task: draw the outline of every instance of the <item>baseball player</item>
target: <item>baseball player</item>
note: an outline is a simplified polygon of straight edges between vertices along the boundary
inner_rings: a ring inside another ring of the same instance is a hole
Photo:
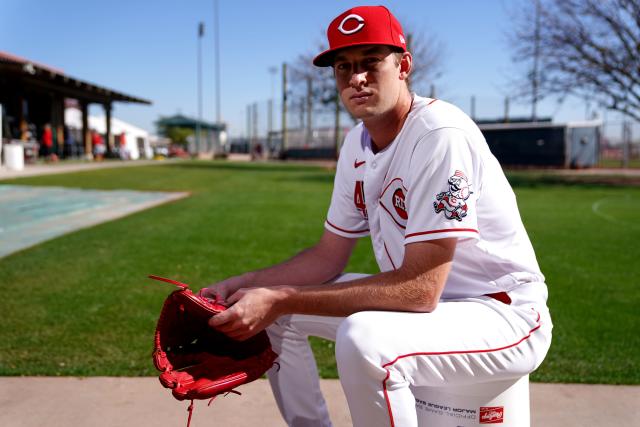
[[[411,386],[448,386],[504,380],[525,375],[539,367],[550,345],[552,324],[546,304],[547,288],[519,214],[514,193],[476,125],[461,110],[441,100],[421,97],[409,91],[407,83],[413,63],[401,25],[384,6],[364,6],[347,10],[332,21],[327,31],[330,48],[313,59],[316,66],[332,66],[341,99],[350,113],[362,121],[346,137],[339,158],[331,202],[320,242],[279,265],[233,277],[207,288],[205,295],[218,295],[235,305],[209,322],[211,326],[241,341],[266,328],[278,357],[279,369],[271,370],[268,375],[280,411],[289,426],[331,426],[320,388],[316,367],[307,339],[311,335],[335,340],[338,371],[355,426],[417,426],[417,415]],[[380,273],[373,275],[342,274],[358,238],[370,235]]]

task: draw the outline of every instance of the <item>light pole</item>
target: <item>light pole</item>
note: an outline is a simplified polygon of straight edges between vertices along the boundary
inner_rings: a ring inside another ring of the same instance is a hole
[[[282,154],[286,153],[287,145],[288,141],[287,128],[287,64],[283,62],[282,67],[282,118],[281,116],[282,124]]]
[[[197,64],[197,82],[198,86],[197,90],[198,102],[198,119],[196,123],[196,151],[198,155],[200,152],[200,145],[202,114],[202,71],[201,48],[201,41],[204,34],[204,23],[200,21],[198,28],[198,41]]]
[[[273,128],[273,110],[275,94],[275,79],[278,71],[277,67],[272,66],[268,69],[271,76],[271,96],[269,101],[268,116],[268,139],[270,143]]]
[[[219,16],[219,7],[218,0],[214,0],[214,31],[215,53],[215,69],[216,79],[215,83],[216,89],[216,121],[219,125],[222,121],[221,117],[220,95],[220,57],[219,34],[220,21]]]
[[[271,101],[269,109],[269,134],[273,129],[273,103],[276,96],[276,76],[278,73],[278,67],[269,67],[269,74],[271,74]]]

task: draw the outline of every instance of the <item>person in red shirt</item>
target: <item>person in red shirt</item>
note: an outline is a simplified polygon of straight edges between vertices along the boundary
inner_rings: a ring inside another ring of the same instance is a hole
[[[120,134],[119,139],[119,151],[121,159],[124,160],[128,159],[128,151],[126,145],[126,136],[124,131]]]
[[[105,150],[104,142],[102,137],[96,130],[92,130],[92,142],[93,146],[94,158],[98,161],[102,161],[104,156]]]
[[[47,158],[51,155],[53,148],[53,134],[51,126],[49,123],[45,124],[42,137],[43,151],[45,158]]]

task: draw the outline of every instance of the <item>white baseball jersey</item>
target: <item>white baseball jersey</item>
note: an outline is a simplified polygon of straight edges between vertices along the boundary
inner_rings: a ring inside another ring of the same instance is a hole
[[[451,270],[443,294],[442,299],[470,297],[511,290],[524,283],[544,282],[530,242],[520,218],[515,196],[496,158],[492,155],[480,130],[468,116],[456,107],[443,101],[414,95],[411,111],[395,140],[382,151],[374,153],[370,137],[362,122],[349,132],[340,153],[332,198],[325,225],[329,231],[348,238],[362,237],[370,234],[377,262],[382,272],[397,269],[402,265],[406,244],[428,240],[455,237],[458,241]]]

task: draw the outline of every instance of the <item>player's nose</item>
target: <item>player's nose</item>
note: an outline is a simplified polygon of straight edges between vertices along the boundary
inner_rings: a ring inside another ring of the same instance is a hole
[[[350,86],[358,90],[366,83],[366,72],[353,72],[352,74],[349,82]]]

